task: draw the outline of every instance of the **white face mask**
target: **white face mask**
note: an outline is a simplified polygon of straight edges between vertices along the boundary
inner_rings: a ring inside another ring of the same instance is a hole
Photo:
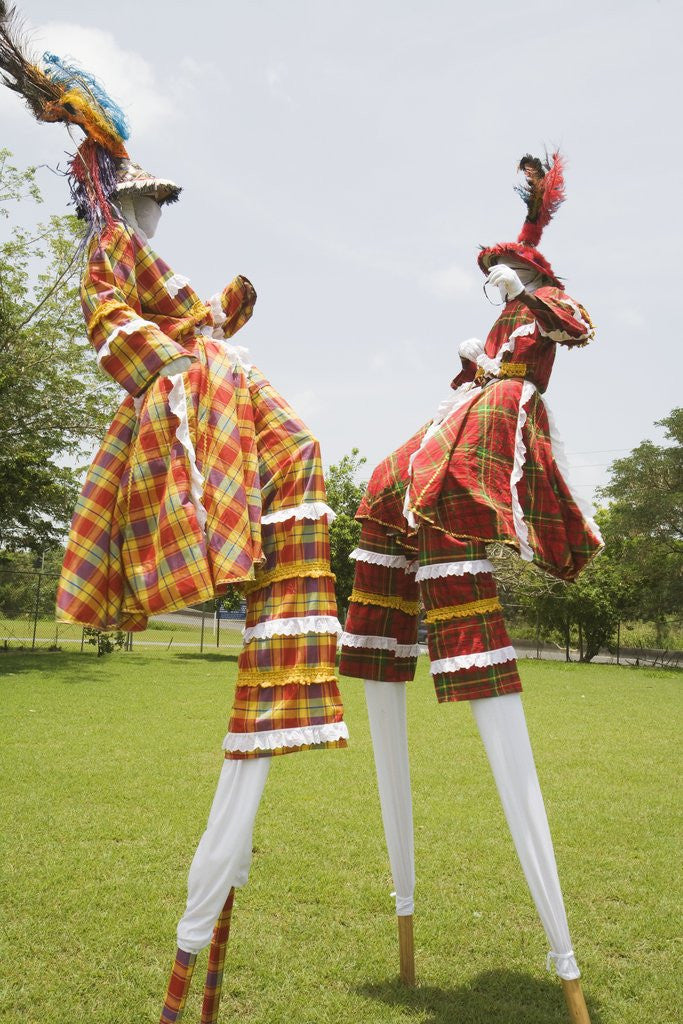
[[[150,196],[127,196],[120,199],[119,204],[122,214],[129,225],[148,239],[154,237],[162,212],[160,204]]]

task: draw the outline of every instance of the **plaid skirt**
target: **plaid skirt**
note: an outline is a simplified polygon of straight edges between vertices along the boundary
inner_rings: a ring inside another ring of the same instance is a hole
[[[423,430],[417,434],[375,471],[357,516],[372,519],[405,534],[409,529],[402,510],[409,475],[405,454],[413,454],[409,506],[415,519],[456,538],[484,542],[501,542],[516,548],[524,559],[532,560],[557,577],[573,580],[584,565],[603,547],[599,531],[579,497],[570,490],[562,445],[543,397],[529,381],[508,378],[471,390],[471,398],[457,408],[422,444]]]

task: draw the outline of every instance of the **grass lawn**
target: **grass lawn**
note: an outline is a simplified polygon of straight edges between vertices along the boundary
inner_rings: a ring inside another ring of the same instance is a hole
[[[340,1021],[442,1024],[564,1024],[566,1016],[559,980],[545,973],[546,940],[521,874],[471,713],[465,705],[437,706],[423,658],[417,681],[408,690],[418,881],[415,926],[419,988],[407,992],[397,982],[396,926],[361,684],[342,679],[352,744],[347,751],[309,752],[275,759],[257,821],[251,883],[236,898],[220,1020],[254,1024],[303,1024]],[[2,915],[0,922],[0,1023],[5,1024],[153,1024],[157,1021],[175,946],[175,926],[184,906],[186,874],[212,800],[235,675],[235,659],[226,654],[135,652],[98,659],[91,653],[0,653],[2,812],[0,816]],[[674,1024],[681,1006],[679,845],[680,673],[528,661],[521,663],[527,717],[551,824],[570,924],[593,1024]],[[206,952],[200,958],[184,1022],[198,1024]]]

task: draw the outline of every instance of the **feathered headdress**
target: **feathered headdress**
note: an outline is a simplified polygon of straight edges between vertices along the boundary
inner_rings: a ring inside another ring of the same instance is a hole
[[[30,53],[30,41],[16,8],[0,0],[0,80],[9,88],[23,97],[36,119],[42,122],[60,122],[79,126],[87,137],[69,163],[68,179],[77,212],[93,226],[113,220],[109,202],[115,194],[149,194],[161,203],[176,201],[182,189],[169,179],[157,179],[130,162],[124,142],[130,137],[125,113],[109,96],[99,81],[87,71],[48,52],[44,54],[41,63]]]
[[[93,76],[72,64],[62,61],[53,54],[45,54],[42,68],[29,50],[30,42],[16,8],[0,0],[0,72],[4,85],[22,95],[37,120],[47,122],[62,122],[79,125],[88,137],[104,148],[115,157],[124,158],[128,156],[124,143],[129,134],[125,117],[120,109],[109,97]]]
[[[482,248],[478,258],[479,267],[487,274],[494,261],[506,255],[513,255],[538,270],[557,286],[561,286],[550,264],[536,248],[540,241],[543,231],[565,199],[564,162],[562,155],[557,151],[543,160],[526,153],[519,162],[518,169],[524,173],[526,181],[514,187],[527,206],[527,215],[516,242],[500,243],[494,246]]]

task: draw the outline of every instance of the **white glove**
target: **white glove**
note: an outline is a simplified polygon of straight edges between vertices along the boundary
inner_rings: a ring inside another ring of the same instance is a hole
[[[486,283],[497,286],[503,300],[516,298],[524,290],[524,286],[517,273],[511,268],[503,264],[495,265],[488,277]]]
[[[159,372],[159,377],[166,377],[186,372],[189,368],[193,360],[189,357],[183,356],[173,360],[162,368]]]
[[[479,339],[473,338],[462,341],[459,347],[459,354],[461,358],[471,361],[476,363],[478,356],[484,351],[484,343]]]

